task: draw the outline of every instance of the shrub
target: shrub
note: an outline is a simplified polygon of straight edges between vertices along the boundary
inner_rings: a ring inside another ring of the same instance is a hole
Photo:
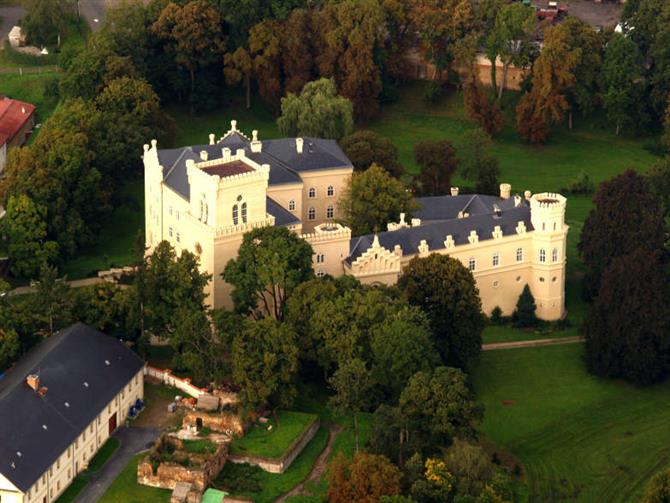
[[[582,169],[577,176],[572,180],[568,189],[569,192],[575,194],[592,194],[595,190],[595,185],[589,174]]]
[[[424,93],[424,98],[427,102],[431,104],[435,104],[441,97],[443,93],[442,85],[438,82],[434,81],[430,81],[426,86]]]
[[[491,313],[490,318],[491,323],[495,324],[496,325],[501,325],[503,320],[502,314],[502,310],[499,306],[495,306]]]

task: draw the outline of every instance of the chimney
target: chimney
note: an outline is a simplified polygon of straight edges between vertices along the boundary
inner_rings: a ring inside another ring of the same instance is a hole
[[[253,153],[257,153],[261,152],[262,148],[262,142],[258,140],[258,132],[257,130],[253,130],[252,135],[251,150]]]
[[[225,161],[229,161],[231,157],[231,151],[228,147],[224,147],[222,150],[222,154],[224,162]]]
[[[235,120],[231,120],[231,132],[236,132],[237,130],[237,121]]]
[[[455,196],[454,197],[459,195],[459,187],[451,187],[450,192],[451,192],[451,196]]]
[[[30,388],[37,392],[38,392],[40,383],[40,380],[39,375],[35,374],[31,374],[26,377],[26,382]]]
[[[531,191],[527,190],[524,192],[524,196],[526,200],[530,200],[532,195]]]
[[[210,133],[209,136],[209,145],[214,145],[215,143],[215,135],[214,133]]]
[[[208,159],[208,155],[207,151],[204,151],[204,150],[200,152],[200,159],[203,161],[207,161]]]
[[[303,138],[296,138],[296,147],[297,153],[302,154],[303,152],[303,142],[304,144]]]
[[[511,194],[511,185],[507,183],[502,183],[504,184],[500,184],[500,198],[503,199],[509,199]]]

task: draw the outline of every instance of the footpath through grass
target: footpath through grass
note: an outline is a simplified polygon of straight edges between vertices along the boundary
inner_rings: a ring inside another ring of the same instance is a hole
[[[311,425],[317,416],[313,414],[281,410],[277,412],[277,418],[270,417],[268,423],[255,425],[242,437],[234,441],[230,447],[230,453],[234,455],[248,455],[279,459],[300,434]]]
[[[654,473],[670,464],[670,408],[668,402],[670,383],[641,389],[617,381],[603,380],[586,373],[582,359],[583,345],[571,345],[484,352],[472,376],[475,389],[485,408],[482,430],[485,435],[519,459],[524,467],[530,501],[637,502],[647,481]]]

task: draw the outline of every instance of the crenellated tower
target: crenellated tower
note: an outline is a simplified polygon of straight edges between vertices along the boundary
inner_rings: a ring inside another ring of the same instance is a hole
[[[530,199],[531,220],[534,230],[532,234],[532,279],[529,285],[534,296],[537,307],[537,315],[540,319],[551,320],[559,319],[565,316],[565,300],[564,296],[567,234],[569,229],[565,222],[566,197],[556,193],[541,193],[533,195]]]

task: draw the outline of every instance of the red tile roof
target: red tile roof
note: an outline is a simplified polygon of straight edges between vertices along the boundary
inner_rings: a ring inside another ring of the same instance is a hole
[[[31,104],[8,98],[0,95],[0,146],[5,143],[11,141],[33,114],[35,110],[35,106]]]

